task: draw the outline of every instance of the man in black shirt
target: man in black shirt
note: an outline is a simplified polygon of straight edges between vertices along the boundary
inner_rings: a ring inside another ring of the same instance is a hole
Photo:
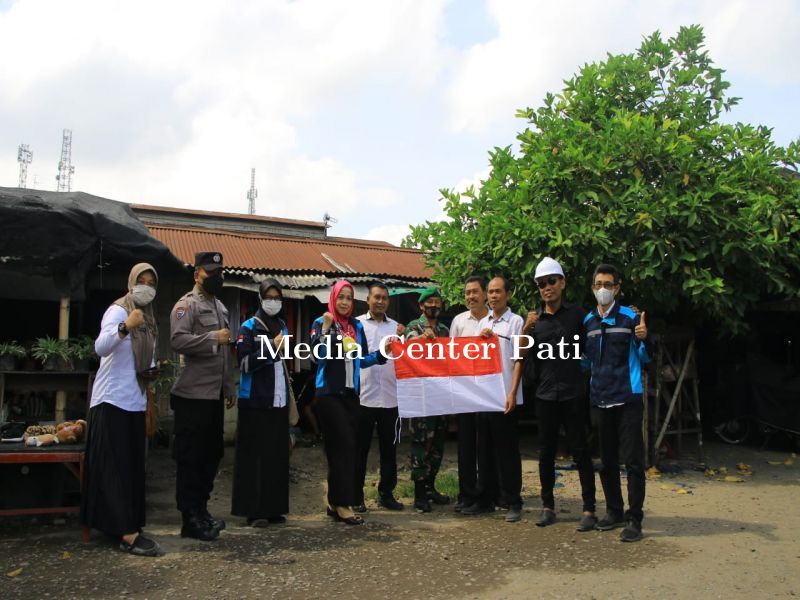
[[[536,526],[545,527],[556,522],[554,494],[555,476],[555,460],[560,429],[563,425],[578,469],[583,501],[583,515],[576,530],[583,532],[593,530],[597,521],[595,514],[595,482],[593,466],[587,444],[588,401],[585,391],[585,380],[580,367],[580,359],[585,343],[583,322],[586,312],[578,306],[564,302],[563,295],[566,283],[563,270],[559,263],[547,256],[537,266],[534,277],[543,301],[543,307],[529,314],[521,333],[534,337],[534,342],[524,355],[524,362],[518,362],[515,371],[515,384],[524,370],[527,385],[534,386],[541,448],[540,452],[539,471],[543,509]]]

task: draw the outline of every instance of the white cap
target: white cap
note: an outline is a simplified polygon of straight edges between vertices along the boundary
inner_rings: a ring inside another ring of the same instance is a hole
[[[565,278],[561,265],[555,260],[549,257],[545,257],[537,266],[535,272],[534,279],[550,275],[558,275]]]

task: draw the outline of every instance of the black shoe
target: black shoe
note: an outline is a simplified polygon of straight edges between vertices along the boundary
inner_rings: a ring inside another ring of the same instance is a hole
[[[494,512],[494,506],[488,506],[477,503],[473,503],[472,505],[466,506],[461,509],[460,514],[467,516],[472,516]]]
[[[211,527],[220,531],[224,530],[226,528],[226,524],[224,520],[215,518],[210,514],[206,508],[205,508],[200,511],[200,515]]]
[[[643,538],[642,529],[640,523],[634,519],[630,518],[619,536],[622,542],[635,542],[640,540]]]
[[[596,529],[602,531],[606,531],[625,526],[626,522],[623,516],[608,512],[607,512],[604,517],[599,520],[596,525]]]
[[[275,515],[277,516],[273,516],[267,517],[267,521],[271,524],[282,524],[286,523],[286,517],[282,515]]]
[[[463,508],[467,506],[463,501],[459,500],[454,506],[454,512],[459,513],[461,512]]]
[[[555,523],[557,519],[556,514],[553,510],[547,509],[543,509],[539,519],[536,522],[536,526],[541,527],[545,527],[551,525]]]
[[[183,517],[183,524],[181,530],[181,537],[185,537],[197,539],[203,541],[211,541],[216,539],[219,535],[219,530],[213,527],[202,517],[200,512],[193,511],[189,513],[185,513]]]
[[[163,553],[159,545],[155,541],[148,538],[141,534],[138,534],[133,543],[129,544],[123,540],[120,540],[119,550],[138,556],[155,557],[162,555]]]
[[[505,517],[505,522],[517,522],[521,520],[521,512],[522,508],[521,505],[509,505],[508,511]]]
[[[435,504],[440,505],[445,505],[450,503],[451,499],[448,495],[442,494],[432,486],[426,488],[426,493],[428,500]]]
[[[424,513],[428,513],[432,511],[432,507],[427,493],[427,489],[424,481],[415,481],[415,496],[414,507],[417,512]]]
[[[352,506],[352,510],[357,513],[362,513],[362,514],[367,512],[367,508],[363,502],[362,503]]]
[[[395,499],[392,494],[380,495],[378,502],[380,506],[382,506],[388,510],[396,511],[400,511],[404,509],[404,505]]]
[[[583,515],[578,524],[575,531],[581,532],[585,532],[592,531],[596,528],[598,521],[597,517],[593,515]]]

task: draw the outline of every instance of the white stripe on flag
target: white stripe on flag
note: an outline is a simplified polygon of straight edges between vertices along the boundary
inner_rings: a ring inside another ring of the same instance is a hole
[[[478,412],[501,411],[505,410],[505,393],[502,373],[487,374],[489,375],[438,377],[422,377],[397,379],[398,405],[399,417],[406,418]]]

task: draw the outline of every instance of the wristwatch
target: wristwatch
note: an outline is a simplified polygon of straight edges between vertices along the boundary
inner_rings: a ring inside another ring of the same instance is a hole
[[[124,336],[128,334],[129,333],[125,323],[124,321],[119,323],[118,328],[118,333]]]

